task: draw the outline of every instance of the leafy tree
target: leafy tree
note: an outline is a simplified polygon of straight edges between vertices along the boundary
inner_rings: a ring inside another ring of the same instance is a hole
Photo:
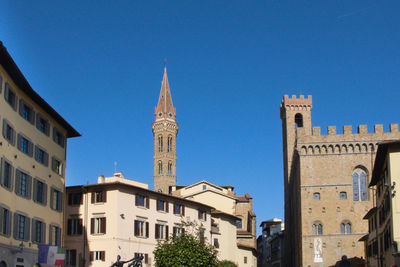
[[[185,228],[185,232],[175,237],[171,237],[167,240],[159,241],[153,253],[154,254],[155,264],[158,267],[180,267],[187,266],[196,267],[217,266],[217,252],[214,247],[206,242],[201,236],[202,227],[193,222],[183,222],[181,223]]]
[[[237,267],[237,265],[233,262],[228,260],[224,260],[219,262],[218,261],[217,267]]]

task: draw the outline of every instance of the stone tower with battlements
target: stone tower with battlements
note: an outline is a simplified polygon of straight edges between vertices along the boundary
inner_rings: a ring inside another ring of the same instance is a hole
[[[166,67],[165,67],[158,103],[155,109],[155,119],[152,125],[152,130],[154,138],[154,190],[158,192],[169,193],[169,187],[176,184],[176,162],[177,158],[176,149],[176,140],[178,129],[178,125],[176,121],[176,109],[173,105],[171,93],[169,86]]]
[[[285,210],[285,258],[286,262],[284,266],[301,266],[306,267],[319,266],[334,266],[345,254],[348,258],[365,257],[364,244],[357,241],[368,232],[368,223],[362,218],[371,209],[375,193],[367,187],[370,182],[377,144],[384,140],[399,140],[400,136],[398,124],[390,124],[390,132],[383,132],[383,125],[374,125],[374,132],[368,132],[367,125],[359,125],[357,131],[353,133],[352,126],[344,126],[342,133],[338,133],[335,126],[328,126],[326,135],[321,134],[320,127],[312,127],[311,118],[311,110],[313,105],[311,96],[290,97],[285,95],[282,101],[280,109],[282,124],[284,172]]]

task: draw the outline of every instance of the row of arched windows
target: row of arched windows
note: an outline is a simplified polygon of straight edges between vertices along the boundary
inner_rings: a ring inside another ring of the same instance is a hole
[[[163,136],[159,135],[158,138],[158,152],[163,152]],[[172,136],[168,136],[167,141],[167,152],[171,152],[172,150],[172,146],[173,138]]]
[[[312,224],[312,234],[315,235],[323,235],[323,225],[321,222],[317,221]],[[345,221],[340,224],[340,233],[343,234],[351,234],[352,230],[351,229],[351,224],[349,221]]]
[[[158,161],[158,171],[159,175],[162,175],[163,173],[163,166],[162,161]],[[167,174],[170,175],[172,174],[172,163],[173,162],[169,161],[167,167]]]

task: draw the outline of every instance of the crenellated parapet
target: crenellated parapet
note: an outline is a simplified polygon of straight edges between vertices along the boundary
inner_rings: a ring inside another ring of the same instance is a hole
[[[310,94],[309,96],[305,98],[304,95],[300,95],[298,99],[296,95],[292,95],[292,97],[287,96],[289,95],[284,95],[281,105],[281,118],[283,114],[283,111],[288,110],[305,110],[310,111],[312,108],[312,97]]]
[[[352,125],[343,126],[343,133],[337,133],[336,126],[327,126],[327,135],[321,135],[321,127],[312,127],[311,135],[306,134],[303,128],[297,128],[297,146],[296,148],[300,155],[313,155],[334,154],[357,153],[376,153],[376,144],[384,140],[396,140],[400,139],[399,124],[390,124],[390,132],[383,132],[383,124],[375,124],[373,132],[368,132],[368,125],[359,125],[357,128],[357,133],[353,133]]]

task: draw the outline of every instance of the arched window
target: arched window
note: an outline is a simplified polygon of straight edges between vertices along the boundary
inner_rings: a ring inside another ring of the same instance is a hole
[[[314,222],[312,226],[312,234],[315,235],[322,235],[323,233],[323,226],[321,222]]]
[[[351,223],[347,221],[346,222],[342,222],[340,226],[341,235],[342,234],[351,234]]]
[[[353,190],[353,200],[356,201],[366,201],[367,199],[367,176],[366,172],[362,169],[360,168],[356,168],[353,172],[352,176]]]
[[[172,162],[168,162],[168,174],[171,175],[172,171]]]
[[[316,200],[320,200],[320,193],[319,192],[315,192],[314,194],[313,192],[313,199]]]
[[[341,193],[340,191],[340,200],[346,200],[347,198],[347,192],[342,191]]]
[[[303,127],[303,118],[302,114],[298,113],[295,115],[295,120],[296,128],[301,127]]]
[[[163,137],[160,135],[158,138],[158,152],[163,152]]]
[[[162,169],[162,163],[160,160],[158,163],[158,172],[161,176],[163,172]]]
[[[167,152],[173,151],[172,150],[172,136],[168,136],[167,145]]]

